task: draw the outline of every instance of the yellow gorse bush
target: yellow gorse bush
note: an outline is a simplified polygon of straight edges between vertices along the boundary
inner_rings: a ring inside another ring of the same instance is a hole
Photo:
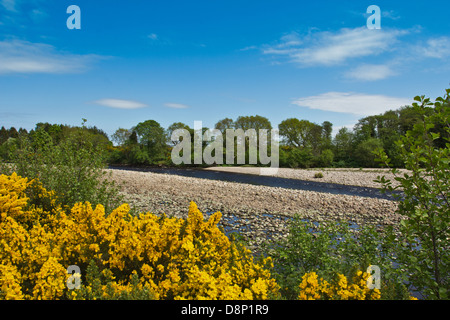
[[[278,286],[268,270],[273,266],[270,258],[255,262],[250,251],[232,242],[216,225],[221,218],[221,212],[216,212],[205,221],[195,203],[191,202],[187,219],[160,217],[150,213],[131,215],[129,206],[125,203],[107,215],[102,204],[93,208],[90,203],[78,203],[67,212],[57,205],[54,193],[43,188],[38,181],[20,177],[14,173],[10,176],[0,175],[0,299],[113,299],[123,297],[133,297],[133,293],[142,292],[155,299],[265,299],[277,296]],[[78,265],[81,271],[81,289],[69,290],[66,283],[69,276],[66,270],[69,265]]]
[[[114,299],[125,298],[182,299],[266,299],[278,297],[278,285],[271,276],[272,260],[267,258],[256,262],[248,249],[231,241],[217,226],[222,214],[218,211],[205,220],[195,203],[191,202],[187,219],[172,218],[146,213],[131,216],[129,205],[123,204],[107,215],[102,204],[93,208],[90,203],[77,203],[69,210],[58,205],[54,192],[46,190],[38,181],[20,177],[14,173],[10,176],[0,175],[0,299]],[[340,273],[331,283],[323,279],[314,272],[305,273],[299,286],[299,300],[330,299],[380,299],[380,291],[368,289],[366,283],[369,275],[359,270],[350,280]],[[82,273],[74,276],[81,280],[81,288],[69,290],[67,267],[77,265]]]
[[[351,284],[345,275],[338,274],[336,279],[331,284],[322,278],[318,279],[318,275],[314,272],[307,273],[302,277],[302,281],[299,286],[300,290],[298,298],[300,300],[320,300],[318,299],[327,300],[377,300],[381,298],[380,290],[376,289],[369,289],[367,286],[367,279],[369,278],[369,274],[361,271],[357,271],[352,280]]]

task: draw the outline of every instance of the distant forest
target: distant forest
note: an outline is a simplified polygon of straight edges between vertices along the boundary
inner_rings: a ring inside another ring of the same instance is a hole
[[[406,106],[394,111],[388,111],[383,114],[365,117],[359,120],[352,130],[344,127],[332,138],[333,124],[328,121],[318,124],[305,120],[290,118],[283,121],[278,126],[280,138],[279,161],[280,167],[302,168],[321,167],[358,167],[373,168],[379,166],[372,151],[382,147],[391,160],[391,164],[396,167],[403,167],[396,142],[403,135],[410,130],[421,116],[412,107]],[[170,138],[173,131],[177,129],[188,129],[194,138],[194,130],[182,122],[175,122],[165,129],[156,120],[146,120],[129,129],[119,128],[110,138],[101,128],[86,126],[86,118],[80,126],[71,126],[59,124],[39,123],[29,133],[26,129],[12,127],[7,130],[3,125],[0,130],[0,160],[7,162],[13,161],[16,154],[21,151],[23,145],[31,146],[35,153],[44,146],[58,145],[72,135],[77,134],[93,147],[102,151],[105,163],[112,165],[129,165],[172,166],[171,151],[174,145]],[[266,117],[256,116],[241,116],[234,120],[226,118],[216,122],[214,129],[220,130],[225,138],[226,129],[273,129],[270,122]],[[443,137],[449,136],[445,130],[437,124],[433,130],[441,134],[441,138],[434,141],[436,147],[445,148]],[[429,107],[427,113],[432,114],[435,108]],[[204,133],[209,128],[202,128]],[[208,142],[203,142],[205,148]]]

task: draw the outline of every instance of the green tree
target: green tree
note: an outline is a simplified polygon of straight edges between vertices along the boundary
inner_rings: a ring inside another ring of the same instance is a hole
[[[11,127],[9,130],[8,135],[11,138],[18,138],[19,136],[19,134],[15,127]]]
[[[354,140],[354,136],[353,132],[346,127],[342,127],[338,132],[335,137],[333,141],[335,161],[343,163],[345,167],[349,165],[353,162],[353,157],[354,149],[353,151]]]
[[[145,148],[151,163],[155,163],[159,160],[163,160],[164,159],[167,146],[166,143],[166,137],[164,129],[160,125],[159,123],[154,120],[149,120],[142,122],[138,123],[134,128],[138,138],[138,142]]]
[[[264,129],[271,130],[272,126],[270,122],[266,117],[262,117],[262,116],[257,115],[255,116],[239,116],[235,122],[234,125],[235,129],[242,129],[245,131],[249,129],[255,129],[258,133],[258,130]]]
[[[323,150],[319,158],[319,166],[324,167],[330,167],[332,164],[334,159],[334,155],[331,149],[326,149],[324,150]]]
[[[138,139],[137,134],[135,130],[132,130],[131,134],[130,135],[127,143],[131,145],[134,145],[138,144]]]
[[[224,118],[216,123],[215,125],[215,129],[217,129],[221,131],[224,136],[225,136],[227,128],[228,129],[234,129],[235,127],[234,121],[232,119],[228,118]]]
[[[399,132],[401,135],[405,135],[407,131],[412,130],[415,123],[419,121],[421,117],[419,113],[418,113],[416,109],[410,106],[405,106],[397,110],[399,117],[398,122],[399,120]]]
[[[375,117],[373,116],[369,116],[359,120],[357,124],[354,127],[354,137],[356,145],[360,144],[362,142],[371,138],[377,138],[377,121]]]
[[[222,134],[223,142],[223,147],[222,151],[223,155],[223,163],[226,163],[226,147],[227,141],[226,130],[235,128],[235,124],[233,120],[230,118],[225,118],[221,120],[220,120],[216,123],[214,128],[220,130]]]
[[[311,150],[307,148],[303,148],[301,149],[293,147],[289,147],[291,148],[288,153],[287,157],[287,161],[288,165],[292,168],[309,168],[312,166],[313,162],[313,158]]]
[[[291,146],[298,148],[302,147],[305,148],[310,147],[310,138],[312,129],[314,124],[306,120],[300,120],[296,118],[290,118],[283,121],[279,124],[279,133],[281,137],[283,137],[285,144]]]
[[[327,149],[331,148],[332,142],[332,129],[333,125],[332,123],[328,121],[324,121],[322,124],[322,149]]]
[[[171,139],[172,133],[176,130],[180,129],[184,129],[190,131],[190,127],[187,125],[181,122],[174,122],[167,128],[166,133],[169,144],[176,144],[180,142],[175,141],[174,143]]]
[[[120,128],[115,131],[111,138],[114,143],[119,146],[124,146],[128,142],[131,135],[131,131],[128,129]]]
[[[3,125],[2,128],[0,130],[0,145],[4,143],[7,139],[8,140],[9,137],[8,133],[8,129],[7,131]]]
[[[94,135],[85,128],[77,128],[77,130],[70,130],[68,134],[59,144],[55,144],[49,133],[42,127],[29,136],[22,136],[17,139],[17,148],[11,156],[12,165],[2,165],[1,171],[10,174],[13,170],[19,175],[33,179],[38,178],[48,190],[54,190],[57,194],[58,200],[64,206],[71,207],[77,202],[89,201],[93,204],[102,204],[110,211],[119,204],[120,198],[116,185],[107,178],[107,172],[103,170],[106,166],[106,158],[105,149],[93,142]]]
[[[35,129],[30,132],[30,134],[41,129],[48,133],[52,139],[55,144],[58,144],[64,137],[64,130],[66,130],[66,135],[69,128],[68,126],[67,126],[55,124],[51,124],[47,122],[45,123],[40,122],[36,124]]]
[[[12,159],[12,156],[16,151],[18,147],[18,140],[20,139],[14,138],[8,138],[4,143],[0,145],[0,160],[9,161]]]
[[[259,161],[259,134],[262,132],[259,130],[267,130],[267,148],[270,149],[271,131],[272,127],[271,123],[268,118],[257,115],[253,116],[239,116],[234,123],[234,130],[242,129],[244,132],[250,129],[254,129],[256,134],[256,150],[251,150],[256,152],[256,163],[260,162]],[[252,146],[248,137],[245,137],[245,163],[250,163],[250,149]],[[224,119],[221,124],[225,127],[226,125],[231,126],[232,123],[228,120]],[[235,156],[237,153],[237,147],[240,140],[236,138],[234,143],[235,149]],[[224,142],[227,143],[225,136]]]
[[[401,174],[395,168],[391,170],[394,175],[398,185],[394,187],[391,181],[381,176],[376,180],[382,184],[382,190],[388,191],[402,190],[403,194],[398,196],[399,200],[398,212],[406,218],[401,221],[401,233],[398,260],[406,275],[410,275],[408,281],[428,298],[437,299],[448,299],[450,295],[450,234],[449,230],[450,220],[450,173],[449,168],[450,158],[450,90],[447,88],[445,97],[438,97],[434,103],[424,96],[415,96],[413,106],[415,112],[420,115],[420,119],[414,125],[397,143],[400,150],[400,154],[409,172]],[[390,158],[380,148],[376,153],[383,164],[390,165]],[[445,145],[441,148],[437,147],[434,142],[439,139],[445,140]],[[435,133],[437,123],[443,130],[445,134]]]
[[[374,138],[368,138],[360,143],[356,148],[354,155],[356,161],[361,167],[372,168],[378,167],[378,163],[376,160],[376,156],[371,152],[378,149],[383,148],[381,140]]]

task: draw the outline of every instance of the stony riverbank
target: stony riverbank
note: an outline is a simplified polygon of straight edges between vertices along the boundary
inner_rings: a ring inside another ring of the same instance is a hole
[[[286,221],[295,214],[316,221],[335,221],[340,220],[352,222],[361,225],[368,223],[382,225],[397,224],[401,218],[395,213],[397,203],[388,200],[329,194],[317,192],[269,187],[172,175],[122,170],[110,170],[112,179],[119,183],[126,202],[139,212],[148,211],[158,214],[165,213],[170,216],[186,218],[190,201],[196,202],[200,210],[205,213],[219,211],[223,214],[221,225],[228,231],[239,231],[249,242],[252,246],[256,246],[269,237],[278,237],[287,235]]]

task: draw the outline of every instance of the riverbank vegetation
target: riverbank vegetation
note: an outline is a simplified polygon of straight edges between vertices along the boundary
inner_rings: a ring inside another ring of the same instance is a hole
[[[346,127],[341,128],[333,138],[333,124],[328,121],[318,124],[305,120],[290,118],[281,122],[278,127],[280,137],[279,160],[280,167],[295,168],[328,167],[358,167],[373,168],[385,165],[376,161],[376,157],[371,151],[381,147],[391,160],[390,164],[399,168],[404,167],[399,148],[395,142],[416,124],[423,116],[414,106],[405,106],[397,110],[391,110],[379,115],[370,116],[360,119],[351,131]],[[165,129],[155,120],[142,121],[131,128],[119,128],[110,137],[100,128],[86,126],[84,120],[82,126],[76,127],[60,124],[38,123],[34,129],[29,132],[23,129],[1,127],[0,132],[0,158],[6,161],[14,161],[24,144],[37,145],[48,142],[55,146],[63,144],[75,135],[83,136],[84,143],[88,143],[101,152],[101,156],[108,164],[135,165],[157,165],[172,166],[171,153],[174,143],[170,139],[172,133],[177,129],[189,130],[192,141],[195,136],[194,130],[187,123],[175,122]],[[254,116],[240,116],[235,120],[228,118],[219,120],[212,129],[218,129],[225,138],[227,129],[268,129],[272,129],[272,125],[268,118],[256,115]],[[432,141],[433,145],[440,148],[445,147],[445,138],[449,135],[437,121],[432,131],[441,137]],[[429,108],[424,112],[428,116],[434,115],[436,109]],[[246,147],[246,163],[248,163],[249,151]],[[203,140],[203,150],[209,144]],[[223,152],[224,164],[226,157],[226,148]],[[204,127],[202,133],[209,129]],[[236,158],[235,163],[230,165],[238,165]]]
[[[402,188],[398,211],[404,218],[399,225],[379,230],[377,226],[361,226],[356,230],[342,222],[327,221],[320,224],[296,218],[292,220],[287,238],[264,245],[264,256],[254,257],[241,241],[227,236],[216,226],[222,215],[218,211],[205,220],[195,203],[191,203],[187,219],[131,211],[128,204],[122,204],[117,189],[100,170],[107,162],[112,147],[101,130],[86,127],[84,121],[80,128],[46,126],[9,140],[8,158],[14,163],[3,163],[0,168],[0,289],[0,299],[313,299],[410,299],[411,294],[423,299],[448,299],[450,294],[449,194],[450,124],[450,88],[444,97],[432,102],[424,97],[416,97],[410,112],[417,115],[412,127],[395,142],[396,159],[381,147],[373,154],[374,160],[396,168],[396,160],[411,172],[396,176],[397,186],[380,176],[378,180],[385,191]],[[162,147],[163,139],[149,139],[157,134],[163,136],[164,131],[154,122],[147,122],[128,137],[142,152]],[[380,267],[381,285],[379,289],[371,289],[366,285],[370,275],[366,272],[369,265]],[[68,275],[67,267],[77,265],[81,271],[81,275]],[[80,289],[72,289],[67,281],[76,285],[80,279]],[[145,141],[137,135],[148,135]],[[61,140],[52,138],[61,134]]]
[[[360,253],[376,250],[378,243],[366,239],[361,243],[355,242],[353,237],[348,237],[334,248],[328,230],[319,237],[305,229],[299,232],[299,224],[294,221],[291,228],[292,238],[304,247],[298,245],[294,250],[302,249],[297,257],[291,255],[287,261],[283,260],[292,248],[283,246],[268,254],[274,256],[254,257],[240,240],[235,240],[234,236],[227,237],[217,226],[222,214],[216,212],[206,220],[193,201],[190,205],[187,220],[149,213],[131,214],[128,204],[121,205],[108,213],[100,203],[94,207],[88,202],[80,202],[71,207],[61,205],[54,191],[47,191],[39,181],[22,178],[14,173],[10,176],[0,175],[0,262],[0,299],[242,299],[331,299],[336,300],[393,298],[410,299],[406,289],[399,294],[392,285],[368,289],[367,282],[369,274],[358,269],[362,264]],[[69,274],[66,269],[70,266],[76,266],[81,273]],[[319,283],[316,272],[321,275]],[[375,254],[372,258],[379,263]]]

